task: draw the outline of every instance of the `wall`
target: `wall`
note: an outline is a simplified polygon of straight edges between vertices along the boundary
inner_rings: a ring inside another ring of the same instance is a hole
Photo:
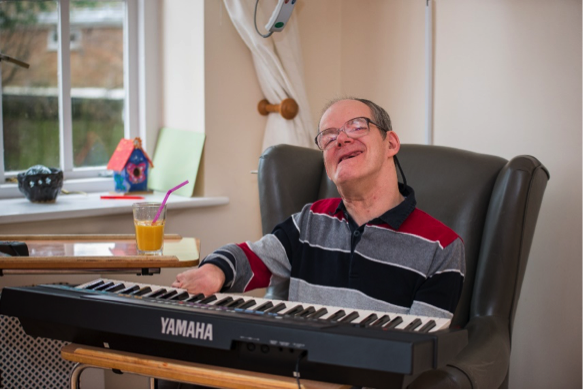
[[[499,155],[508,158],[525,153],[535,156],[549,169],[550,178],[542,206],[515,321],[510,382],[511,387],[548,388],[581,387],[581,204],[582,171],[581,72],[581,1],[559,0],[466,2],[456,1],[437,2],[435,34],[435,115],[436,143]],[[546,318],[565,325],[558,333]]]

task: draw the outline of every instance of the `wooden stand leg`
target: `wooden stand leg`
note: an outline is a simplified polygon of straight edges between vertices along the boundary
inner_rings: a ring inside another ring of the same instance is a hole
[[[82,372],[87,368],[95,368],[95,366],[92,366],[87,364],[77,363],[73,368],[72,372],[71,373],[71,378],[70,383],[71,389],[80,389],[80,380]]]

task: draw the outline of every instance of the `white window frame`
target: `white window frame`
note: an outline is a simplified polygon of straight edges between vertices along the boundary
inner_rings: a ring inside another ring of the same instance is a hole
[[[158,50],[158,2],[143,0],[125,0],[126,4],[124,27],[124,88],[125,92],[124,117],[124,138],[141,137],[143,146],[147,149],[149,136],[155,139],[158,125],[157,96],[157,85],[155,79],[158,68],[156,57]],[[70,67],[70,29],[69,18],[70,0],[58,0],[59,27],[59,43],[58,66],[59,72],[59,114],[60,148],[60,166],[63,170],[65,181],[64,187],[70,191],[98,192],[113,190],[113,178],[104,176],[105,167],[75,168],[73,162]],[[0,135],[0,199],[22,197],[16,184],[6,183],[7,178],[16,176],[18,172],[5,172],[3,137]],[[0,110],[0,130],[3,123],[2,110]],[[2,103],[2,97],[0,93],[0,108]]]

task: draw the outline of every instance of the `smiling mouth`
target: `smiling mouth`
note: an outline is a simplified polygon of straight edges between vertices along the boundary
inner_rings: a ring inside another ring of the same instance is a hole
[[[361,152],[360,151],[356,151],[340,158],[339,163],[340,163],[348,159],[350,159],[357,156],[361,154]]]

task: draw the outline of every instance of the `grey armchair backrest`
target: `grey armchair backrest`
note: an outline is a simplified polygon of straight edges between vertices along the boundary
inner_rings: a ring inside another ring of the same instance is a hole
[[[510,340],[514,317],[540,207],[549,176],[548,171],[536,158],[529,156],[518,156],[508,161],[499,157],[439,146],[417,145],[402,145],[398,156],[408,182],[415,191],[418,208],[437,218],[457,232],[464,240],[467,264],[463,292],[451,326],[469,329],[469,345],[446,367],[423,373],[410,387],[467,387],[490,388],[507,387],[510,356]],[[287,145],[279,145],[267,149],[261,157],[258,170],[260,205],[263,233],[267,234],[280,222],[301,209],[306,204],[321,198],[338,196],[338,191],[326,176],[321,151]],[[268,291],[267,297],[285,298],[286,291]]]

